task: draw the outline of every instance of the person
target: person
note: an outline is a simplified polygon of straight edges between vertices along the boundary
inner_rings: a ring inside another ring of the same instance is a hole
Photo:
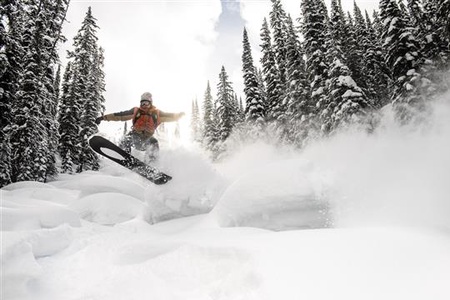
[[[103,121],[125,121],[132,120],[133,127],[131,131],[123,137],[119,145],[123,149],[128,153],[130,153],[132,147],[141,151],[148,151],[150,160],[155,160],[159,152],[159,144],[157,139],[153,136],[157,128],[161,123],[177,121],[184,116],[184,112],[178,113],[169,113],[161,111],[154,106],[153,105],[152,95],[150,92],[146,92],[141,96],[140,103],[140,107],[134,107],[129,110],[104,115],[96,119],[96,124],[99,125]]]

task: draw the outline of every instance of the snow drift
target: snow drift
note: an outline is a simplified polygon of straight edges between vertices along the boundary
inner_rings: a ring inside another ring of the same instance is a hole
[[[430,106],[426,123],[398,126],[387,112],[381,127],[371,134],[352,129],[311,145],[300,153],[260,143],[248,145],[219,165],[212,165],[199,154],[180,148],[164,149],[158,166],[175,177],[165,186],[151,185],[138,175],[105,160],[100,171],[60,176],[57,181],[48,183],[20,182],[1,188],[1,237],[2,299],[183,299],[413,299],[450,300],[448,281],[450,274],[450,146],[450,94]]]

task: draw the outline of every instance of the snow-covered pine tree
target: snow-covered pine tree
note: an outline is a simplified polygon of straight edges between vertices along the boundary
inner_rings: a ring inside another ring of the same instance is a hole
[[[383,27],[381,21],[379,14],[379,13],[376,9],[374,12],[373,10],[372,18],[373,28],[376,34],[376,36],[378,36],[381,42],[382,28]]]
[[[421,52],[424,57],[424,63],[422,67],[422,71],[425,77],[431,80],[429,85],[425,87],[423,92],[429,97],[432,97],[439,92],[442,92],[450,88],[450,84],[445,73],[449,71],[450,63],[450,31],[446,35],[445,25],[446,21],[440,17],[440,10],[437,1],[426,1],[422,4],[416,0],[413,1],[409,0],[408,5],[409,9],[413,15],[412,20],[414,27],[418,28],[417,37],[421,45]],[[447,13],[447,19],[450,19],[450,10]]]
[[[58,100],[57,103],[59,103],[59,101],[61,94],[61,89],[60,91],[61,85],[61,81],[62,77],[61,72],[61,65],[58,65],[56,73],[54,79],[53,85],[54,93]]]
[[[196,142],[200,142],[201,140],[202,132],[202,128],[201,124],[200,119],[201,118],[197,99],[193,99],[191,105],[191,129],[192,137],[191,135],[192,140]]]
[[[97,53],[94,57],[93,72],[94,89],[93,90],[93,99],[97,99],[99,103],[98,112],[101,114],[103,114],[105,110],[105,98],[103,94],[106,91],[105,74],[103,70],[104,68],[104,62],[105,58],[104,55],[105,49],[99,46]]]
[[[240,96],[239,98],[236,92],[234,95],[234,96],[236,111],[236,123],[239,124],[245,121],[245,110],[243,106],[242,98]]]
[[[212,160],[217,160],[222,152],[224,152],[223,145],[223,141],[221,140],[220,131],[220,124],[221,120],[219,112],[219,103],[217,98],[213,100],[212,117],[212,123],[210,136],[208,142],[208,148],[210,151]]]
[[[219,82],[217,86],[217,101],[218,105],[217,109],[219,120],[218,126],[219,132],[219,137],[220,141],[225,141],[231,133],[236,123],[236,110],[234,98],[234,92],[231,83],[228,79],[228,75],[226,71],[224,66],[222,66],[221,71],[219,75]]]
[[[436,11],[438,18],[438,28],[441,39],[448,42],[447,45],[447,51],[449,51],[450,49],[450,1],[448,0],[431,0],[426,2],[437,2],[437,13]],[[434,13],[430,10],[428,10],[429,13]]]
[[[280,72],[277,66],[274,49],[273,50],[270,32],[266,18],[264,19],[261,31],[261,42],[262,40],[261,49],[262,55],[261,60],[262,70],[267,93],[266,119],[269,121],[276,121],[283,116],[285,109],[283,102],[283,95],[284,89],[280,77]]]
[[[21,61],[24,56],[24,49],[20,43],[22,39],[21,36],[23,30],[22,26],[24,25],[22,21],[24,9],[19,6],[24,5],[15,1],[4,1],[0,7],[0,102],[0,139],[2,142],[0,144],[0,188],[12,182],[12,151],[10,137],[13,122],[12,107],[16,100],[16,94],[19,88],[19,83],[22,72],[22,66]]]
[[[70,141],[70,145],[77,145],[78,149],[73,149],[77,152],[72,152],[72,162],[76,164],[76,171],[79,172],[86,170],[95,170],[99,168],[98,157],[90,148],[87,144],[88,137],[98,131],[95,119],[100,115],[103,108],[102,104],[104,100],[102,96],[104,89],[104,75],[102,71],[103,63],[103,50],[98,47],[96,32],[97,28],[96,19],[93,17],[91,7],[89,7],[80,29],[74,39],[74,49],[68,56],[71,61],[71,70],[73,78],[69,91],[71,104],[78,107],[73,109],[80,111],[80,118],[79,122],[81,129],[76,140]]]
[[[330,118],[330,130],[332,131],[338,128],[342,125],[361,120],[361,117],[366,114],[366,110],[371,106],[368,101],[364,92],[353,79],[351,72],[347,66],[341,62],[339,58],[335,57],[330,67],[329,81],[329,85],[328,89],[330,92],[329,96],[331,97],[330,104],[333,109]]]
[[[353,56],[347,56],[346,64],[349,68],[352,74],[353,79],[357,83],[359,87],[366,91],[368,87],[366,75],[363,72],[363,68],[365,64],[365,53],[368,47],[369,43],[367,31],[367,26],[366,21],[359,7],[356,2],[354,2],[353,17],[353,24],[346,24],[349,30],[352,37],[353,47],[354,51],[352,51]],[[339,3],[341,13],[342,11],[342,7]],[[348,39],[343,35],[344,41]]]
[[[264,122],[265,110],[264,101],[261,92],[261,88],[259,84],[251,52],[251,48],[248,37],[246,28],[244,28],[243,35],[243,48],[242,63],[243,69],[244,89],[244,93],[246,97],[245,116],[246,120],[251,122],[255,121],[260,122]]]
[[[78,161],[80,150],[80,146],[78,143],[78,138],[81,131],[80,123],[81,117],[81,104],[75,91],[73,82],[78,75],[73,73],[71,61],[69,62],[66,67],[63,78],[62,85],[62,93],[58,111],[59,135],[59,154],[61,158],[61,171],[64,173],[72,173]]]
[[[340,38],[341,49],[345,49],[345,60],[343,61],[351,71],[353,78],[358,85],[363,88],[366,86],[365,79],[364,75],[362,74],[361,67],[364,63],[363,58],[363,50],[362,45],[358,43],[359,39],[358,33],[356,26],[356,22],[350,13],[351,12],[344,13],[341,5],[339,0],[337,5],[340,17],[342,20],[341,28],[338,34]]]
[[[307,130],[304,122],[304,117],[309,115],[308,107],[309,89],[306,78],[305,67],[305,62],[303,56],[303,51],[293,24],[292,18],[288,15],[286,38],[286,69],[287,81],[286,90],[287,116],[286,116],[289,126],[284,126],[284,132],[282,136],[285,141],[299,145],[302,143],[305,134]]]
[[[337,129],[342,124],[356,119],[365,112],[363,110],[370,106],[363,90],[356,82],[353,78],[353,74],[345,62],[347,61],[346,56],[347,52],[344,52],[345,42],[346,37],[342,34],[345,32],[345,21],[340,4],[337,0],[332,0],[330,21],[329,22],[329,38],[327,41],[327,58],[330,59],[329,63],[330,67],[328,76],[327,87],[328,95],[329,99],[327,108],[321,111],[320,120],[325,132],[331,132]]]
[[[203,102],[203,119],[202,121],[203,125],[203,129],[202,144],[204,148],[210,151],[214,148],[215,143],[218,141],[216,133],[217,128],[215,121],[215,108],[212,95],[209,80],[207,83],[207,87],[205,91]]]
[[[88,145],[88,138],[92,135],[98,132],[98,128],[94,120],[100,115],[103,114],[104,108],[103,104],[105,100],[103,94],[105,90],[105,75],[103,71],[104,61],[104,51],[101,47],[97,48],[96,44],[93,44],[93,47],[91,72],[92,84],[87,87],[90,92],[87,96],[82,117],[82,126],[81,137],[82,143],[80,164],[77,171],[80,172],[84,170],[98,170],[99,166],[99,161],[98,156]],[[95,29],[93,35],[95,37]],[[92,39],[92,41],[96,41],[96,39]]]
[[[376,29],[367,12],[366,13],[365,20],[366,26],[366,30],[360,28],[356,29],[360,32],[360,42],[365,45],[364,56],[364,63],[361,71],[365,78],[367,95],[373,104],[375,108],[380,108],[389,103],[390,87],[390,73],[386,65],[384,58],[384,50],[381,46],[380,37]],[[355,26],[362,26],[358,22]]]
[[[264,81],[264,77],[262,69],[260,67],[259,69],[255,67],[256,71],[256,76],[260,93],[265,114],[267,113],[268,103],[267,98],[267,91],[266,86]]]
[[[411,107],[421,106],[425,100],[421,92],[424,83],[429,81],[421,73],[420,68],[423,63],[423,57],[420,51],[420,45],[414,34],[415,29],[409,27],[404,15],[394,0],[380,0],[380,15],[383,26],[382,36],[383,40],[383,45],[387,50],[385,59],[391,72],[394,85],[394,89],[392,97],[392,102],[396,105],[400,119],[409,118],[409,111]]]
[[[287,75],[286,56],[286,48],[285,44],[286,42],[287,20],[287,16],[283,8],[280,0],[271,0],[272,4],[272,9],[269,14],[270,20],[270,26],[272,30],[273,34],[273,49],[279,72],[280,80],[280,84],[284,87],[286,84]]]
[[[306,70],[311,93],[310,97],[311,101],[308,106],[310,110],[309,121],[310,126],[313,126],[315,117],[321,114],[328,107],[328,99],[326,91],[326,81],[328,78],[328,66],[325,55],[327,51],[326,46],[327,22],[327,10],[322,0],[302,0],[301,7],[303,16],[301,30],[304,40],[303,44],[306,58]]]
[[[65,42],[65,38],[62,34],[62,27],[65,20],[70,0],[48,0],[46,1],[41,1],[42,23],[42,28],[37,30],[43,31],[42,46],[46,51],[47,56],[42,56],[44,73],[42,78],[43,82],[46,87],[47,96],[44,105],[45,126],[48,132],[47,174],[46,175],[47,179],[55,178],[58,172],[56,164],[56,158],[58,146],[58,138],[57,109],[59,98],[59,87],[55,87],[55,71],[59,65],[59,58],[57,50],[57,46],[59,42]]]
[[[439,69],[447,72],[450,67],[450,0],[440,0],[437,12],[438,18],[436,24],[440,24],[436,27],[436,30],[439,34],[439,38],[436,38],[437,42],[439,46],[439,60],[444,62],[443,66]],[[433,15],[433,10],[428,8],[427,12],[427,16]],[[450,84],[447,80],[447,87],[450,88]]]
[[[421,23],[425,20],[423,20],[423,15],[422,2],[424,1],[418,0],[407,0],[408,15],[410,24],[415,27],[420,27],[424,25],[426,25]]]
[[[56,127],[54,109],[57,99],[53,91],[54,73],[54,67],[58,59],[56,47],[58,43],[62,39],[61,30],[67,8],[67,1],[36,1],[30,0],[23,2],[24,6],[20,7],[22,13],[19,19],[22,23],[20,39],[20,43],[24,50],[22,59],[23,63],[23,76],[19,82],[19,89],[17,93],[17,98],[12,107],[13,123],[11,132],[12,154],[12,181],[28,180],[45,181],[56,175]]]
[[[303,115],[309,113],[306,109],[306,102],[309,95],[309,90],[306,78],[305,68],[306,68],[303,56],[303,50],[293,24],[292,18],[288,15],[286,38],[286,72],[288,85],[287,86],[287,94],[286,92],[289,113],[296,119],[300,119]]]

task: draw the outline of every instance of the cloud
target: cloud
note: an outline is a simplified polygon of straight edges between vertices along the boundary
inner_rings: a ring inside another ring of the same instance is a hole
[[[70,22],[64,26],[65,35],[69,40],[69,45],[65,45],[65,49],[70,49],[73,37],[80,27],[88,7],[92,6],[92,12],[100,28],[98,32],[98,43],[105,49],[106,97],[106,108],[108,112],[128,109],[137,104],[140,95],[145,91],[152,91],[157,106],[168,111],[179,111],[188,109],[197,92],[205,89],[207,79],[205,58],[211,54],[217,35],[215,26],[221,12],[221,5],[219,0],[213,1],[112,1],[104,2],[100,1],[72,2],[67,17]]]

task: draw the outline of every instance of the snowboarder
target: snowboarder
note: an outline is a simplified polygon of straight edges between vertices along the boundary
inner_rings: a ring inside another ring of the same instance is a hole
[[[132,120],[133,126],[131,131],[123,137],[119,145],[123,149],[130,154],[132,145],[136,149],[142,151],[148,151],[150,160],[156,160],[159,150],[159,144],[157,139],[153,137],[155,131],[160,124],[164,122],[170,122],[177,121],[184,116],[184,112],[178,113],[168,113],[161,111],[154,106],[153,107],[152,94],[146,91],[141,97],[140,103],[140,107],[134,107],[130,110],[108,114],[98,117],[95,122],[98,126],[101,121],[125,121]]]

